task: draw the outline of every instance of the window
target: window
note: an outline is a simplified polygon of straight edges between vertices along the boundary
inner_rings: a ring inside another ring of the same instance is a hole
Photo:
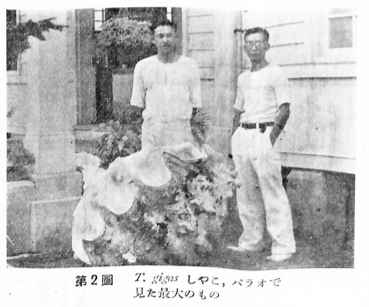
[[[357,10],[353,8],[324,8],[315,10],[309,21],[311,25],[311,43],[310,47],[313,62],[316,63],[339,63],[337,62],[354,63],[357,61]]]
[[[102,24],[106,21],[119,15],[124,15],[120,8],[108,8],[104,9],[95,9],[94,12],[94,31],[96,32],[100,32],[102,28]]]
[[[167,7],[166,9],[167,13],[167,19],[171,21],[172,21],[172,8],[171,7]]]
[[[129,16],[129,18],[139,20],[147,20],[153,23],[157,20],[165,16],[172,21],[172,7],[132,7],[128,8],[122,8],[94,9],[94,28],[95,32],[100,32],[104,21],[108,20],[116,16]]]
[[[10,51],[13,49],[7,46],[7,60],[6,64],[7,68],[7,71],[17,71],[18,67],[18,55]],[[6,14],[7,28],[10,27],[15,26],[17,23],[17,11],[15,10],[6,10]],[[7,44],[11,44],[15,42],[13,40],[16,38],[7,37]],[[7,35],[8,37],[8,32]]]
[[[328,27],[329,39],[328,46],[330,49],[343,48],[351,48],[355,47],[356,43],[355,39],[356,37],[356,13],[354,9],[335,8],[329,9],[328,18]]]
[[[94,30],[95,32],[99,32],[101,31],[102,25],[105,19],[105,10],[103,9],[95,9],[94,12]]]

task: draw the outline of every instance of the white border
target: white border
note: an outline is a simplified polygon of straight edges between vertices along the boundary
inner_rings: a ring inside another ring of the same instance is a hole
[[[6,204],[4,174],[1,188],[2,194],[1,202],[3,210],[0,215],[0,223],[3,235],[0,236],[0,286],[4,302],[12,301],[12,306],[89,306],[159,306],[223,306],[227,305],[242,306],[252,305],[261,306],[367,306],[369,300],[367,293],[368,253],[369,232],[367,220],[369,216],[367,195],[369,170],[368,165],[369,149],[367,140],[368,100],[367,89],[369,85],[368,73],[369,69],[368,29],[369,13],[364,1],[308,1],[303,5],[294,1],[258,1],[254,6],[262,8],[270,8],[296,6],[309,8],[318,6],[331,7],[345,6],[358,7],[358,31],[359,63],[358,73],[357,164],[355,244],[355,269],[305,269],[258,272],[241,271],[209,268],[166,267],[81,268],[77,269],[5,269],[5,210]],[[196,275],[206,274],[229,280],[239,278],[267,278],[280,277],[284,285],[278,289],[236,290],[226,287],[222,293],[222,298],[214,301],[206,300],[179,300],[175,301],[165,300],[136,300],[132,298],[136,285],[133,281],[134,273],[143,271],[152,276],[162,272],[166,275],[181,275],[184,280],[187,274]],[[98,274],[110,274],[114,273],[115,287],[86,288],[75,288],[75,276],[85,273],[85,275]],[[10,1],[1,9],[5,16],[4,8],[20,8],[43,9],[50,7],[50,2],[42,1]],[[99,7],[101,1],[72,1],[53,4],[53,8]],[[202,7],[210,5],[196,1],[156,1],[157,6],[169,6]],[[228,0],[225,4],[210,4],[220,9],[241,9],[248,3]],[[2,81],[1,91],[4,95],[1,106],[1,114],[6,114],[5,98],[6,82]],[[122,1],[104,1],[104,7],[122,6]],[[139,6],[152,6],[152,1],[140,1]],[[5,162],[5,150],[2,150],[0,159]],[[2,120],[3,135],[5,135],[6,125]],[[138,6],[137,1],[132,1],[131,6]],[[4,74],[6,70],[4,64],[2,70]],[[4,139],[2,149],[6,148]],[[126,1],[124,5],[130,5]]]

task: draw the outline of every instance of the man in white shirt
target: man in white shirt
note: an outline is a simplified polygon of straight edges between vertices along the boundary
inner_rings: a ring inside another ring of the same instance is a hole
[[[240,219],[243,226],[243,232],[239,240],[238,246],[229,246],[230,249],[240,252],[253,251],[261,251],[263,247],[263,235],[265,224],[272,241],[272,255],[267,258],[273,261],[284,261],[290,258],[295,251],[295,242],[293,230],[291,211],[285,190],[282,185],[280,157],[276,140],[283,129],[289,117],[290,112],[289,107],[290,102],[289,98],[288,81],[281,68],[268,63],[264,57],[269,48],[269,33],[261,28],[253,28],[245,31],[245,50],[251,61],[253,67],[239,76],[236,102],[234,106],[235,114],[233,125],[232,148],[232,153],[241,186],[237,191],[237,201]]]
[[[190,125],[190,120],[194,113],[202,106],[201,99],[201,92],[199,72],[197,65],[193,60],[177,53],[176,48],[176,34],[174,25],[167,19],[157,25],[154,32],[154,41],[157,47],[158,54],[140,61],[135,68],[131,105],[144,109],[142,114],[144,121],[142,127],[142,149],[185,143],[193,140]]]

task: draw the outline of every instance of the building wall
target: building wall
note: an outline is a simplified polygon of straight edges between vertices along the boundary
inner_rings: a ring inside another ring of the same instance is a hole
[[[8,95],[9,103],[14,98],[19,106],[19,111],[23,116],[24,137],[23,141],[25,148],[35,156],[34,170],[32,174],[33,183],[18,183],[8,184],[7,215],[7,233],[16,245],[10,249],[9,253],[34,252],[48,252],[54,249],[61,251],[71,249],[71,236],[72,214],[82,192],[82,181],[81,174],[75,171],[75,145],[72,130],[76,122],[76,103],[75,12],[66,10],[23,11],[24,22],[30,19],[37,21],[49,18],[54,18],[53,23],[65,26],[62,31],[52,30],[43,33],[46,41],[41,41],[34,37],[29,37],[30,48],[21,55],[21,63],[18,75],[8,77],[8,86],[14,95]],[[19,213],[24,215],[19,219]],[[16,96],[18,90],[20,94]]]
[[[343,250],[353,251],[354,246],[355,170],[356,57],[355,28],[353,23],[353,46],[349,48],[330,48],[329,42],[339,37],[339,32],[329,31],[329,17],[344,17],[347,11],[334,9],[326,9],[302,10],[291,9],[287,10],[246,11],[242,13],[242,29],[258,26],[268,29],[270,36],[270,49],[267,53],[267,60],[282,67],[288,76],[290,85],[291,115],[280,139],[282,152],[282,165],[294,168],[288,178],[287,193],[292,208],[295,234],[297,238],[306,238],[318,242],[330,250]],[[242,53],[242,70],[251,67],[247,57]]]
[[[34,86],[29,85],[37,81],[42,82],[42,78],[49,80],[59,78],[52,71],[51,67],[48,71],[43,71],[41,75],[37,75],[34,68],[43,65],[38,58],[38,45],[44,43],[32,36],[28,39],[31,47],[22,53],[19,57],[18,70],[16,71],[7,72],[7,110],[9,111],[14,108],[14,115],[8,119],[7,128],[7,132],[19,134],[25,134],[32,128],[33,124],[31,120],[33,113],[39,111],[34,109],[33,100],[38,98],[40,93],[37,93]],[[37,21],[49,18],[56,18],[52,21],[56,24],[67,25],[63,12],[59,10],[21,10],[19,13],[19,22],[25,22],[29,20]],[[73,66],[64,66],[62,72],[67,72],[69,82],[75,82],[75,55],[69,52],[68,56]],[[44,33],[46,41],[54,39],[61,32],[54,30]],[[68,45],[69,50],[74,50],[74,45],[70,48],[70,44],[75,44],[74,40],[70,39],[60,42],[61,49]],[[68,31],[69,38],[74,36],[75,27],[75,23],[71,23],[64,31]],[[75,87],[70,87],[70,91],[64,94],[67,99],[75,99]],[[42,58],[41,60],[58,63],[57,55],[51,54],[46,58]],[[64,125],[58,117],[53,120],[54,125],[60,125],[60,127]],[[49,91],[49,100],[53,99],[53,91]],[[74,117],[69,119],[75,124],[76,118]]]
[[[9,80],[8,76],[7,87],[7,112],[12,113],[11,117],[7,118],[7,132],[11,133],[24,135],[26,130],[26,115],[25,108],[22,107],[25,100],[25,91],[26,83],[21,83],[21,81],[15,80]]]
[[[73,11],[75,21],[69,25],[68,30],[75,39],[68,40],[68,44],[75,44],[70,50],[74,50],[76,54],[70,54],[73,64],[73,72],[68,76],[76,82],[72,96],[77,100],[76,118],[73,118],[74,123],[83,124],[90,124],[96,118],[95,87],[95,69],[93,65],[94,47],[92,43],[93,27],[93,10],[89,9],[82,9]],[[29,111],[29,94],[30,89],[28,85],[32,77],[28,70],[29,60],[33,57],[34,50],[28,49],[19,56],[18,66],[18,70],[7,72],[7,112],[13,110],[13,115],[7,120],[7,132],[26,135]],[[36,21],[48,18],[57,18],[52,21],[58,25],[61,11],[55,10],[22,10],[18,12],[20,22],[25,22],[30,19]],[[30,37],[30,42],[37,41],[37,39]],[[53,31],[49,32],[43,35],[49,36]]]
[[[337,17],[356,18],[355,15],[350,15],[353,10],[324,9],[302,10],[291,9],[287,10],[248,11],[243,12],[243,29],[259,26],[266,28],[269,32],[271,48],[267,53],[267,60],[280,66],[285,70],[290,82],[291,114],[289,121],[281,138],[282,160],[284,165],[294,167],[350,173],[355,173],[355,135],[356,91],[356,60],[355,23],[353,23],[353,46],[344,48],[330,48],[329,43],[340,37],[338,33],[329,30],[330,21]],[[245,54],[242,60],[243,70],[250,66]]]
[[[251,65],[243,49],[243,36],[241,30],[256,26],[265,27],[270,33],[270,41],[271,47],[267,54],[268,61],[279,65],[285,70],[290,82],[291,98],[291,117],[279,140],[282,150],[282,165],[294,168],[288,177],[287,192],[293,212],[295,236],[316,240],[329,248],[353,249],[354,218],[355,160],[356,48],[329,48],[328,21],[329,12],[324,10],[254,11],[240,12],[188,9],[183,14],[183,47],[186,54],[196,60],[200,68],[201,74],[203,105],[212,117],[211,133],[208,142],[212,147],[223,153],[230,152],[230,131],[233,114],[232,108],[235,98],[237,76]]]
[[[24,71],[27,64],[27,60],[26,53],[24,53],[18,57],[18,63],[16,71],[7,71],[7,111],[12,113],[11,117],[7,118],[7,132],[16,134],[20,134],[24,135],[26,133],[27,115],[27,108],[25,107],[27,99],[27,80]],[[19,22],[23,22],[28,20],[29,18],[25,12],[21,12],[17,12]]]
[[[202,93],[203,107],[206,109],[210,109],[214,103],[214,67],[215,61],[214,38],[214,13],[212,10],[198,9],[183,9],[184,16],[182,17],[184,34],[183,35],[183,50],[185,54],[196,61],[199,67],[202,89]]]
[[[269,31],[271,48],[267,53],[267,60],[282,67],[289,78],[291,95],[291,114],[290,119],[280,139],[282,152],[282,162],[286,166],[351,173],[355,173],[355,129],[356,97],[356,46],[355,29],[352,34],[353,46],[342,48],[330,48],[329,43],[340,35],[330,30],[329,24],[333,17],[346,17],[356,19],[355,13],[351,10],[326,9],[242,11],[242,25],[236,12],[205,9],[183,9],[183,42],[184,52],[198,63],[201,75],[203,106],[210,113],[212,120],[212,127],[209,139],[211,145],[223,152],[231,150],[229,144],[232,109],[236,87],[235,80],[240,73],[251,66],[244,51],[242,33],[233,34],[233,30],[237,28],[245,29],[260,25]],[[230,93],[228,97],[223,97],[226,91]],[[233,59],[227,60],[230,55]]]
[[[223,153],[229,152],[229,144],[231,127],[231,123],[233,115],[232,107],[235,98],[236,82],[236,64],[235,57],[237,53],[237,43],[234,37],[234,30],[239,20],[238,16],[241,12],[231,11],[224,12],[208,9],[182,9],[183,53],[196,61],[199,67],[201,81],[203,109],[210,115],[211,121],[211,126],[208,137],[207,143],[217,150]]]

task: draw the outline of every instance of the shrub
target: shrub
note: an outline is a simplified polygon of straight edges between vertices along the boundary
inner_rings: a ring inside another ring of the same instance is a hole
[[[191,125],[191,129],[192,133],[195,143],[199,145],[199,146],[203,146],[205,143],[208,133],[210,126],[210,118],[209,114],[201,109],[200,108],[194,115],[191,119],[190,123]]]
[[[102,162],[101,167],[106,168],[118,157],[124,157],[140,150],[141,148],[141,130],[142,118],[135,108],[131,107],[126,107],[122,113],[122,117],[115,121],[112,120],[106,123],[100,124],[98,129],[107,130],[104,134],[96,140],[98,149],[98,156]]]
[[[8,139],[7,142],[7,181],[9,182],[16,181],[27,180],[31,179],[31,169],[35,162],[34,156],[27,151],[23,146],[22,140]]]
[[[139,60],[155,54],[156,52],[156,48],[153,42],[153,35],[150,27],[150,23],[146,21],[142,21],[132,20],[126,17],[121,17],[119,18],[115,18],[108,20],[103,24],[101,32],[97,36],[97,46],[100,53],[109,55],[110,65],[114,68],[119,68],[123,66],[130,68],[134,67]]]
[[[7,22],[6,26],[7,44],[6,48],[7,52],[7,61],[13,57],[17,58],[19,54],[30,48],[30,45],[28,41],[28,37],[31,36],[35,37],[41,41],[45,41],[45,36],[44,38],[43,32],[49,32],[49,30],[56,30],[61,31],[67,26],[60,25],[56,25],[51,21],[56,18],[50,18],[34,22],[31,20],[22,23],[14,24]]]
[[[135,107],[129,106],[123,109],[122,116],[115,121],[112,120],[108,122],[99,125],[98,130],[107,130],[104,134],[96,140],[98,151],[98,156],[102,161],[101,167],[106,168],[118,157],[124,157],[140,150],[141,148],[141,127],[143,119],[139,111]],[[204,146],[208,133],[210,125],[210,117],[205,111],[199,110],[191,119],[191,128],[195,143],[199,146]]]

